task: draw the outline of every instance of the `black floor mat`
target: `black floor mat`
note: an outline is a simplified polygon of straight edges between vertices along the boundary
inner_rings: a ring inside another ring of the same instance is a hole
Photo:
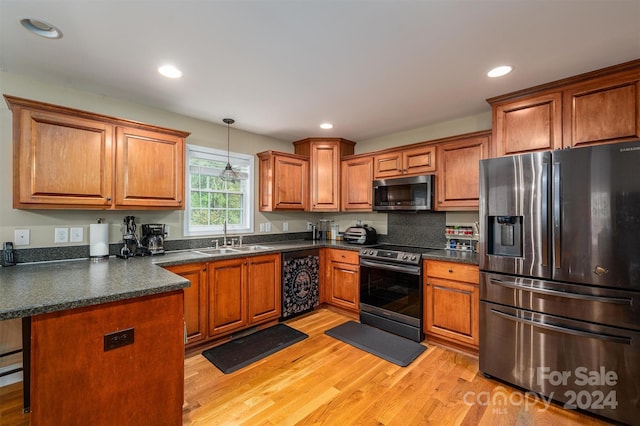
[[[202,355],[224,373],[228,374],[233,372],[278,351],[307,338],[309,336],[284,324],[278,324],[271,327],[231,341],[203,352]]]
[[[349,321],[324,332],[328,335],[393,363],[404,367],[408,365],[427,349],[425,346],[413,341],[379,329],[352,321]]]

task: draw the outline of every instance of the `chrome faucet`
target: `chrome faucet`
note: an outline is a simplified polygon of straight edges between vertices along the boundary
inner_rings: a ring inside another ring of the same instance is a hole
[[[226,246],[227,244],[227,223],[226,218],[223,225],[223,246]]]

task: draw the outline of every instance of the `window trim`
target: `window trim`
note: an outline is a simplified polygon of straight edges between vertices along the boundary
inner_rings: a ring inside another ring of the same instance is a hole
[[[203,153],[209,155],[222,156],[226,159],[228,154],[232,164],[234,157],[243,161],[248,161],[249,173],[249,178],[247,179],[246,202],[246,212],[247,226],[241,228],[228,226],[227,234],[250,234],[254,232],[255,208],[254,186],[255,178],[255,160],[253,155],[234,152],[229,152],[222,150],[198,145],[186,144],[185,167],[185,205],[183,223],[183,236],[187,237],[192,236],[221,236],[225,233],[222,225],[215,225],[203,230],[192,230],[190,225],[191,211],[191,184],[190,159],[193,153]]]

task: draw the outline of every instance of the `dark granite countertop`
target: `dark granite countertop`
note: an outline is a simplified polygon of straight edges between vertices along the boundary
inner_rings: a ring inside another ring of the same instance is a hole
[[[190,285],[189,281],[154,265],[146,258],[133,258],[126,260],[112,258],[107,261],[94,263],[85,259],[80,260],[25,264],[0,268],[0,320],[22,317],[133,298],[181,289]]]
[[[169,252],[160,256],[137,258],[132,258],[125,260],[113,257],[106,261],[96,263],[83,259],[79,260],[21,264],[11,267],[0,267],[0,320],[22,317],[133,298],[180,289],[190,285],[189,281],[162,268],[170,266],[272,253],[282,253],[301,250],[326,247],[358,251],[365,246],[351,244],[340,241],[319,241],[295,240],[284,242],[262,243],[253,251],[251,244],[230,253],[212,255],[206,253],[206,249],[197,249]],[[472,264],[478,264],[477,253],[435,249],[423,249],[422,258]]]

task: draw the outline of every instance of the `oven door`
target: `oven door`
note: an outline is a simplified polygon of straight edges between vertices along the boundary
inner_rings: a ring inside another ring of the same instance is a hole
[[[418,266],[397,264],[367,259],[360,259],[360,307],[361,311],[376,313],[391,317],[395,320],[416,326],[420,326],[422,317],[422,300],[421,289],[422,269]]]

